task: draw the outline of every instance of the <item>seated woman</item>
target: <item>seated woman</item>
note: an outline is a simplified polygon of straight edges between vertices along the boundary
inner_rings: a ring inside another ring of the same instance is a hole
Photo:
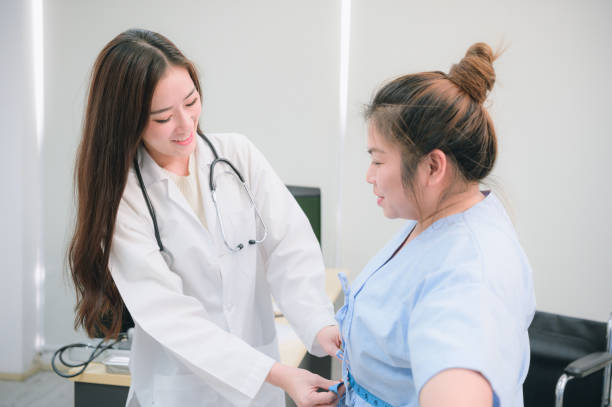
[[[464,58],[446,74],[438,71],[402,76],[390,82],[377,92],[365,115],[369,122],[368,145],[371,161],[366,177],[386,217],[408,219],[407,224],[369,263],[348,289],[345,276],[341,275],[346,298],[344,307],[337,314],[343,342],[343,377],[346,388],[345,404],[351,406],[523,406],[522,385],[528,370],[530,352],[527,332],[535,307],[531,268],[507,213],[494,192],[480,192],[479,184],[492,170],[497,156],[497,143],[493,123],[483,104],[496,79],[492,64],[496,57],[488,45],[479,42],[471,47]]]

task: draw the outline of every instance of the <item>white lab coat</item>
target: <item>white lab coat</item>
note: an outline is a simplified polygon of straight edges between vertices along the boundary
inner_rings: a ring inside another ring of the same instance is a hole
[[[279,357],[270,293],[309,351],[319,356],[325,354],[314,338],[322,327],[335,324],[332,306],[324,291],[324,266],[318,244],[307,219],[291,195],[258,150],[243,136],[235,134],[207,135],[221,156],[230,160],[243,175],[253,195],[257,207],[267,227],[268,237],[263,243],[252,246],[246,242],[262,232],[240,184],[230,177],[222,163],[214,168],[218,185],[218,203],[229,242],[244,242],[246,247],[238,253],[231,253],[223,243],[208,183],[212,152],[206,143],[198,136],[196,151],[197,170],[203,197],[207,225],[205,229],[180,191],[143,148],[139,149],[138,158],[143,179],[156,213],[163,246],[173,255],[169,265],[160,254],[154,235],[153,224],[134,171],[130,170],[118,211],[110,254],[110,271],[121,295],[136,324],[130,364],[132,383],[127,405],[156,406],[284,406],[284,396],[281,390],[264,382],[270,368]]]

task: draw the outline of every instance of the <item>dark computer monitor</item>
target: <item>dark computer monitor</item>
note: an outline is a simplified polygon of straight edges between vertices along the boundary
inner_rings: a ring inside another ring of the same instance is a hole
[[[294,197],[306,215],[319,242],[321,245],[321,196],[320,189],[315,187],[308,187],[287,185],[288,189]]]

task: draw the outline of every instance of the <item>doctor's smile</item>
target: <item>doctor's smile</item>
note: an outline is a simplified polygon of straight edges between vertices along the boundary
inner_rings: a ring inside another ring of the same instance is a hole
[[[183,139],[177,139],[171,140],[174,142],[181,145],[187,145],[192,142],[194,137],[194,133],[191,133],[189,136]]]

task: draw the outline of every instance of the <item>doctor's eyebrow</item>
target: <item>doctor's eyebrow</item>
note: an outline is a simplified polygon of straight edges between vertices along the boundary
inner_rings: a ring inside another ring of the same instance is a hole
[[[171,109],[173,107],[167,107],[165,108],[153,111],[150,112],[150,115],[152,115],[164,112]],[[195,91],[195,86],[190,92],[183,100],[184,100],[190,97]]]

